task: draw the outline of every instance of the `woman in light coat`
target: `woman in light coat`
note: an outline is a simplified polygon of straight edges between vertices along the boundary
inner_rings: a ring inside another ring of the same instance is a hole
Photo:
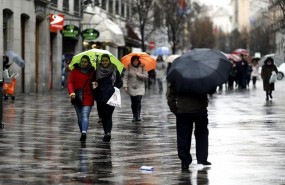
[[[142,97],[145,93],[145,80],[148,79],[148,74],[145,68],[145,65],[140,62],[139,57],[140,56],[134,56],[131,58],[131,62],[128,67],[128,68],[125,72],[125,74],[123,80],[123,86],[126,92],[130,95],[131,101],[131,105],[133,116],[133,122],[140,121],[141,121],[140,115],[141,111],[141,103]]]

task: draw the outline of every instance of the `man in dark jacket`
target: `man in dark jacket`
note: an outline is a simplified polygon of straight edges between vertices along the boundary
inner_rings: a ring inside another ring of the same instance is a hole
[[[196,142],[196,155],[198,164],[211,165],[211,163],[207,161],[208,155],[208,134],[209,134],[207,126],[208,124],[208,109],[207,111],[208,103],[208,99],[207,94],[200,94],[182,93],[178,93],[169,83],[167,91],[167,101],[171,111],[176,115],[177,142],[178,155],[181,161],[181,166],[183,171],[188,170],[190,165],[192,161],[192,158],[190,153],[192,132],[193,130],[193,124],[195,121],[195,131],[194,131]],[[213,92],[209,92],[209,94],[212,94],[216,91],[214,89]]]

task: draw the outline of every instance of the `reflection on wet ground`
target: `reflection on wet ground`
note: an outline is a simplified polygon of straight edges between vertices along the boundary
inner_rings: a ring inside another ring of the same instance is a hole
[[[4,102],[3,117],[4,129],[0,130],[0,184],[27,184],[31,185],[60,184],[100,184],[104,185],[133,184],[142,184],[153,185],[157,184],[182,185],[215,184],[213,185],[243,184],[254,185],[285,184],[285,151],[284,147],[285,131],[285,100],[284,96],[285,81],[279,81],[273,94],[274,100],[269,102],[265,102],[265,95],[259,81],[256,88],[242,91],[238,90],[229,91],[223,90],[210,97],[209,108],[209,125],[210,135],[209,160],[214,164],[210,167],[199,166],[195,158],[195,142],[194,138],[191,150],[193,159],[189,172],[181,172],[176,150],[176,135],[175,118],[170,112],[166,104],[165,93],[159,95],[157,87],[148,91],[143,99],[142,122],[138,123],[132,123],[129,97],[122,92],[123,107],[115,110],[113,119],[114,123],[111,143],[102,143],[103,131],[102,126],[97,123],[98,118],[95,106],[90,117],[91,122],[88,133],[86,144],[81,144],[79,140],[80,134],[77,127],[75,113],[69,102],[65,91],[48,94],[18,95],[13,103],[11,99]],[[154,167],[154,171],[144,171],[139,168],[144,165]]]

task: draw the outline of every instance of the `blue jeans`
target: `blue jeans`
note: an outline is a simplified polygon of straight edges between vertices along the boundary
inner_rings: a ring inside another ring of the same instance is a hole
[[[84,106],[74,105],[75,110],[77,115],[78,121],[78,125],[80,129],[80,132],[84,132],[83,131],[87,132],[89,124],[89,117],[92,107],[93,106]]]

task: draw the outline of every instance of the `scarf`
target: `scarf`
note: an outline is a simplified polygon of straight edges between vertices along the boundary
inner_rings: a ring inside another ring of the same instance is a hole
[[[92,68],[92,67],[93,66],[89,65],[85,68],[83,68],[78,65],[78,67],[77,67],[80,72],[87,74],[89,74]]]
[[[106,67],[103,67],[100,63],[96,71],[96,78],[97,80],[107,77],[111,76],[111,78],[113,83],[113,85],[116,79],[116,67],[111,63],[108,67],[104,68]]]

